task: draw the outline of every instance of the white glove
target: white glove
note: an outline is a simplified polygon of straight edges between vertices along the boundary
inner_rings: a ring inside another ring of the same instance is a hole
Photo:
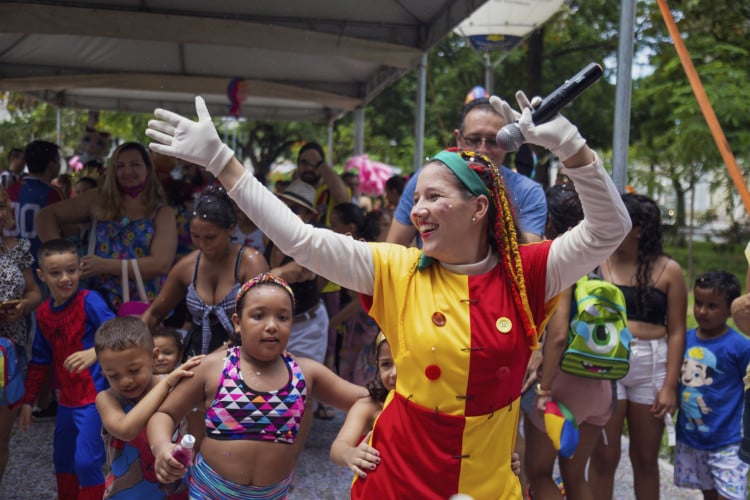
[[[505,124],[513,123],[519,121],[521,114],[512,108],[507,101],[504,100],[497,96],[494,95],[489,98],[490,103],[498,114],[503,118]],[[542,102],[542,98],[536,95],[531,102],[531,106],[534,108],[538,107]]]
[[[204,167],[215,176],[219,174],[234,156],[233,151],[225,144],[221,140],[214,126],[203,98],[198,95],[195,99],[196,112],[198,117],[197,122],[172,112],[159,108],[154,111],[155,116],[161,120],[149,120],[146,135],[156,142],[149,143],[150,149],[158,153],[178,158]]]
[[[559,113],[549,121],[541,124],[534,124],[531,117],[532,104],[521,90],[516,95],[517,102],[523,111],[517,124],[524,138],[525,142],[541,146],[549,150],[563,162],[581,150],[586,143],[576,127]]]
[[[497,96],[494,95],[489,98],[489,102],[495,110],[503,119],[506,124],[516,122],[521,118],[521,114],[513,109],[506,101]]]

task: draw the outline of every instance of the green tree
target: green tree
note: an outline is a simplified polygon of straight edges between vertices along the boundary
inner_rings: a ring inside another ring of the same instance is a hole
[[[722,159],[658,10],[653,10],[647,32],[651,49],[650,63],[654,70],[652,74],[636,82],[633,97],[633,113],[631,123],[631,135],[635,158],[648,165],[652,176],[643,178],[649,186],[649,193],[659,190],[658,178],[666,178],[668,188],[675,194],[678,226],[685,225],[686,198],[698,180],[711,176],[719,184],[734,190],[727,182]],[[743,160],[750,152],[750,103],[748,99],[747,82],[750,77],[750,65],[737,61],[747,61],[750,48],[746,38],[735,35],[746,30],[747,12],[743,21],[736,17],[730,23],[726,18],[731,2],[721,2],[717,9],[725,15],[699,16],[694,2],[682,2],[687,10],[673,13],[699,76],[729,144],[740,164],[747,172],[747,164]],[[731,196],[722,208],[730,215],[733,204]],[[719,22],[723,23],[721,29],[716,28]]]

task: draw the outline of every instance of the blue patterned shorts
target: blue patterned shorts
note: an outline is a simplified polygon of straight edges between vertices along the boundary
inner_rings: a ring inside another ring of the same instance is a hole
[[[717,490],[718,494],[725,498],[743,500],[747,499],[747,477],[750,466],[741,461],[738,456],[739,444],[734,444],[711,451],[699,450],[690,447],[678,441],[676,445],[674,457],[674,484],[679,487],[706,490]]]

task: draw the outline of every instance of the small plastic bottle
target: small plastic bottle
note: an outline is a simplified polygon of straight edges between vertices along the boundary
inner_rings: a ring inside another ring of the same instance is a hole
[[[190,434],[185,434],[178,445],[172,450],[172,456],[175,458],[187,468],[191,463],[193,458],[193,449],[196,441],[194,436]]]
[[[194,436],[186,433],[172,451],[172,456],[185,466],[187,468],[192,464],[193,456],[193,449],[196,441]],[[183,478],[161,486],[160,490],[172,494],[178,491],[185,478]]]

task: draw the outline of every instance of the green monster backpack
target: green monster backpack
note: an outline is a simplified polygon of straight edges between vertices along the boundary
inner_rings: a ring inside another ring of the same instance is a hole
[[[625,299],[621,290],[615,285],[600,278],[594,274],[580,278],[575,286],[574,295],[577,308],[570,324],[567,347],[561,361],[561,370],[567,373],[587,378],[617,380],[623,378],[629,370],[630,344],[633,337],[627,326]]]

